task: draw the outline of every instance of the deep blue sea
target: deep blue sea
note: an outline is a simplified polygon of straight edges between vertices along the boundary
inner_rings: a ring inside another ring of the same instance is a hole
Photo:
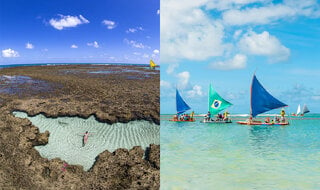
[[[245,117],[239,117],[233,120],[234,122],[230,124],[210,124],[200,123],[200,118],[195,122],[178,123],[168,121],[169,115],[161,115],[161,127],[160,131],[161,151],[161,189],[196,189],[241,190],[253,189],[262,190],[266,189],[275,190],[280,190],[320,189],[320,114],[310,114],[304,117],[292,118],[289,126],[249,126],[236,124],[235,120],[245,120]]]

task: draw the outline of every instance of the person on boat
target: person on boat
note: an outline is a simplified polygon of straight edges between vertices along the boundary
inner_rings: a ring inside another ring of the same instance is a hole
[[[227,111],[225,111],[223,115],[223,119],[224,121],[228,121],[229,119],[228,115],[229,117],[229,112]]]
[[[267,117],[266,116],[265,123],[270,123],[270,119],[271,118]],[[273,121],[273,120],[272,119],[272,121]]]
[[[194,111],[192,111],[191,114],[191,120],[193,120],[194,115]]]
[[[210,121],[211,117],[211,114],[209,110],[208,112],[205,116],[205,120],[208,121]]]
[[[174,115],[173,117],[173,121],[177,121],[178,119],[178,115]]]
[[[247,124],[250,124],[254,121],[252,119],[254,118],[250,115],[248,119],[246,120]]]
[[[281,122],[285,122],[285,111],[283,107],[280,113],[281,117]]]
[[[274,120],[271,120],[271,124],[274,124],[275,123]]]

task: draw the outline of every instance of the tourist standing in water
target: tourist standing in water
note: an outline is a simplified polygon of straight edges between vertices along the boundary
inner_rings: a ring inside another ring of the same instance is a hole
[[[84,147],[88,140],[88,139],[89,134],[87,130],[83,137],[83,142],[82,146]]]

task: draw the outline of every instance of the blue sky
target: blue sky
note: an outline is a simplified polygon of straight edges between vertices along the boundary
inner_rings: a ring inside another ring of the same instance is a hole
[[[31,63],[60,63],[73,62],[106,63],[110,62],[131,63],[139,63],[148,64],[150,59],[154,59],[157,63],[159,60],[160,36],[160,17],[159,12],[160,4],[159,0],[137,0],[133,1],[123,0],[111,1],[113,0],[101,0],[93,1],[81,0],[77,1],[65,0],[32,0],[28,1],[16,0],[0,1],[0,47],[1,53],[0,60],[0,64]]]
[[[258,79],[271,94],[281,101],[289,105],[286,112],[295,112],[299,104],[307,104],[312,113],[320,113],[320,6],[319,1],[315,0],[298,1],[292,0],[277,1],[265,0],[228,0],[224,1],[212,0],[202,0],[196,1],[188,0],[181,3],[177,0],[161,0],[161,7],[160,31],[161,39],[161,113],[175,113],[175,90],[177,86],[186,101],[196,113],[207,113],[208,88],[210,83],[219,94],[234,105],[227,110],[232,113],[249,113],[250,99],[250,86],[254,71]],[[268,113],[280,112],[275,110]]]

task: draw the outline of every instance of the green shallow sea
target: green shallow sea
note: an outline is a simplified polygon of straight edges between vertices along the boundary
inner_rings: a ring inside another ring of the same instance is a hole
[[[106,150],[112,152],[119,148],[131,149],[135,146],[140,146],[144,149],[151,144],[160,144],[160,126],[146,121],[132,121],[128,123],[116,123],[111,125],[99,122],[92,116],[87,119],[85,119],[74,117],[47,118],[41,114],[34,117],[28,117],[26,113],[22,112],[15,112],[13,113],[16,117],[27,118],[37,127],[38,127],[40,132],[45,132],[47,129],[50,133],[48,144],[44,146],[36,146],[35,149],[38,150],[41,156],[49,159],[60,158],[71,164],[78,164],[83,166],[85,170],[89,170],[95,162],[95,158],[102,152]],[[82,145],[83,136],[86,131],[90,132],[87,144]]]
[[[167,115],[161,115],[161,189],[165,190],[170,189],[207,189],[240,190],[255,189],[262,190],[266,189],[270,190],[279,189],[291,190],[310,189],[320,189],[320,114],[315,114],[300,118],[291,118],[289,126],[253,126],[239,125],[234,122],[230,124],[208,124],[200,123],[200,118],[195,122],[177,123],[168,121]],[[245,119],[245,117],[238,117],[238,119]]]

